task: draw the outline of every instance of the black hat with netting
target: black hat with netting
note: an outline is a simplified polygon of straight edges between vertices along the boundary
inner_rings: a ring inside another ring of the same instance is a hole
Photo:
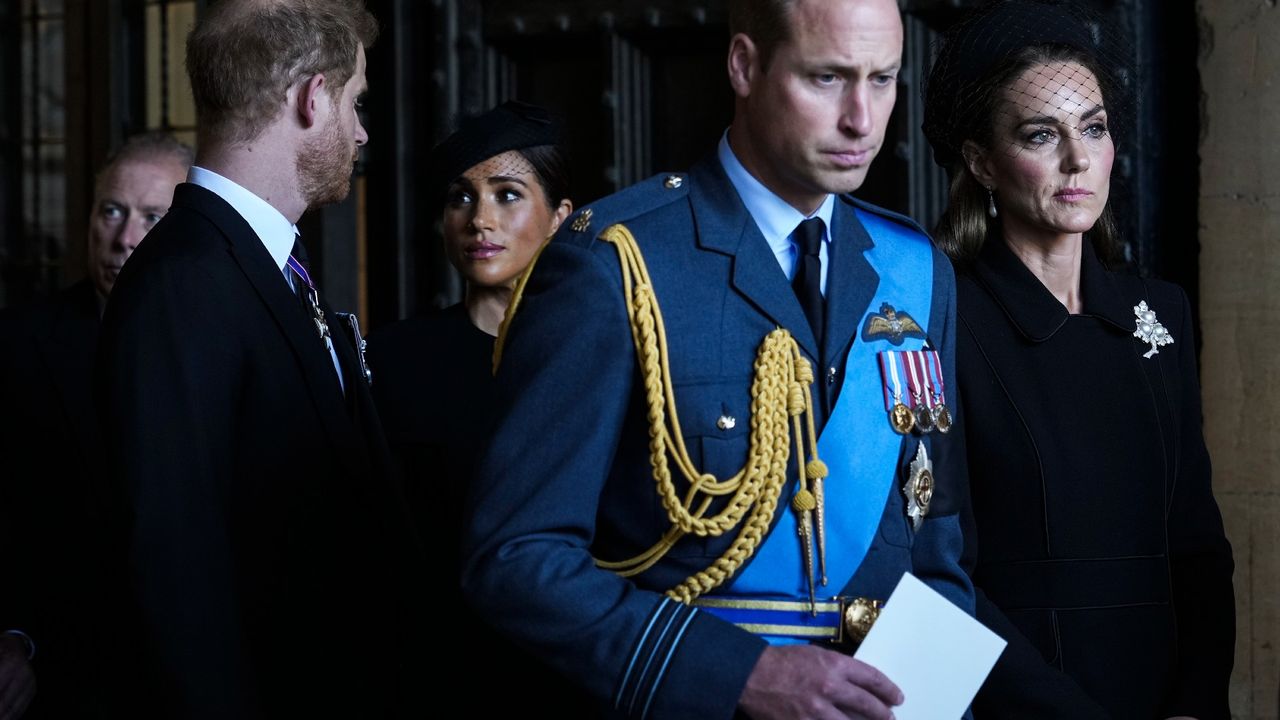
[[[1129,78],[1127,55],[1097,17],[1080,5],[1059,0],[997,0],[974,11],[944,33],[934,48],[934,59],[924,85],[925,113],[923,130],[934,151],[934,160],[943,167],[953,167],[961,160],[965,141],[972,141],[989,150],[1019,153],[1030,143],[1055,142],[1065,133],[1086,141],[1102,138],[1130,106],[1125,91]],[[1041,121],[1046,129],[1036,136],[1033,121]],[[1017,133],[1025,124],[1029,128],[1021,137]]]
[[[533,165],[522,156],[515,154],[504,159],[499,157],[505,153],[539,146],[560,145],[565,141],[562,127],[546,108],[518,101],[507,101],[481,114],[461,119],[455,131],[433,149],[430,158],[432,184],[436,197],[441,197],[452,182],[478,164],[489,161],[492,167],[486,168],[486,175],[515,175],[535,173]]]

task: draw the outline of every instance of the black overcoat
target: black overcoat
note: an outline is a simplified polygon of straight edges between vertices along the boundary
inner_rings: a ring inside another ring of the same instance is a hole
[[[973,511],[966,542],[978,590],[978,616],[1009,640],[1009,645],[976,701],[975,714],[985,718],[1114,718],[1128,720],[1187,715],[1203,720],[1229,718],[1227,691],[1234,649],[1233,561],[1211,486],[1210,463],[1203,439],[1200,398],[1189,302],[1176,285],[1106,271],[1086,243],[1081,275],[1082,313],[1071,315],[1003,243],[990,243],[958,280],[959,331],[957,365],[968,447]],[[1135,337],[1136,308],[1144,300],[1175,340],[1147,358],[1151,346]]]

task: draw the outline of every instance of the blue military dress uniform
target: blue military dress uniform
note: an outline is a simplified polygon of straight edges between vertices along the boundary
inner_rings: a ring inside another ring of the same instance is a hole
[[[967,495],[961,432],[897,435],[888,424],[876,354],[886,350],[936,349],[946,384],[954,388],[955,292],[951,267],[913,222],[844,195],[836,199],[827,279],[824,342],[819,348],[795,293],[717,159],[712,156],[684,175],[657,176],[580,211],[542,252],[507,335],[498,379],[500,417],[472,494],[463,586],[482,615],[584,688],[614,716],[726,718],[733,716],[738,698],[766,642],[786,642],[749,633],[713,611],[677,602],[663,593],[719,559],[735,533],[712,538],[685,536],[655,565],[629,579],[599,568],[594,561],[626,559],[650,547],[671,525],[657,495],[649,458],[649,428],[616,249],[598,236],[615,223],[624,224],[639,242],[665,320],[674,395],[686,446],[698,469],[724,479],[741,469],[748,451],[753,361],[763,338],[778,327],[789,329],[815,370],[820,455],[832,470],[826,484],[828,583],[818,594],[887,598],[904,572],[912,572],[968,612],[973,612],[973,588],[959,564],[963,544],[958,516]],[[795,491],[795,457],[771,531],[745,566],[714,592],[714,596],[807,600],[800,543],[787,501]],[[937,485],[929,514],[917,530],[907,516],[901,483],[922,442],[932,458]],[[924,330],[917,338],[871,332],[867,321],[887,304],[914,318]]]

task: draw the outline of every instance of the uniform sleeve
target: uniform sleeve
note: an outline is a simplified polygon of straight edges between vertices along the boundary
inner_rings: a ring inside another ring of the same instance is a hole
[[[144,683],[146,698],[154,698],[159,715],[190,718],[253,717],[252,689],[249,685],[226,513],[231,499],[223,481],[230,476],[229,430],[234,427],[239,362],[215,281],[190,267],[154,265],[121,277],[109,304],[99,345],[95,390],[113,481],[109,493],[116,539],[124,545],[111,556],[127,558],[125,606],[137,615],[139,627],[119,628],[125,641],[142,647],[142,676],[155,683]]]
[[[960,521],[962,511],[969,503],[968,475],[965,454],[961,410],[955,401],[958,396],[955,369],[956,309],[956,292],[954,275],[949,261],[935,250],[934,308],[930,314],[943,316],[942,332],[935,337],[938,343],[937,352],[942,366],[944,389],[949,389],[955,429],[946,435],[936,432],[932,434],[934,475],[938,482],[934,500],[936,504],[926,517],[915,537],[912,547],[912,567],[916,576],[970,615],[974,614],[974,592],[971,580],[961,563],[964,547],[964,536]]]
[[[1202,720],[1229,720],[1228,689],[1234,657],[1235,627],[1232,553],[1212,491],[1210,461],[1203,437],[1201,401],[1189,300],[1179,291],[1182,308],[1182,320],[1179,334],[1175,336],[1177,355],[1177,378],[1166,379],[1166,386],[1180,390],[1181,396],[1173,399],[1180,409],[1177,447],[1181,450],[1170,504],[1168,525],[1172,583],[1178,631],[1177,675],[1166,705],[1166,716],[1187,715]]]
[[[596,567],[590,553],[598,506],[623,430],[645,432],[631,335],[623,301],[618,259],[613,247],[599,243],[589,249],[556,239],[542,252],[508,335],[498,376],[497,426],[477,476],[470,503],[471,519],[464,538],[463,590],[483,618],[548,663],[620,715],[639,718],[688,717],[729,718],[765,643],[751,634]]]

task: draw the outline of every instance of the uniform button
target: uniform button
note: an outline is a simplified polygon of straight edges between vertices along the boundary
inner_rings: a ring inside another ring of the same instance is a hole
[[[727,415],[721,415],[717,421],[717,427],[722,430],[728,430],[733,429],[736,425],[736,420],[734,417]]]
[[[834,384],[836,380],[837,373],[837,369],[834,367],[829,367],[828,372],[828,384]]]
[[[683,178],[678,175],[668,175],[664,182],[665,187],[669,189],[677,189],[681,187],[683,183]]]

